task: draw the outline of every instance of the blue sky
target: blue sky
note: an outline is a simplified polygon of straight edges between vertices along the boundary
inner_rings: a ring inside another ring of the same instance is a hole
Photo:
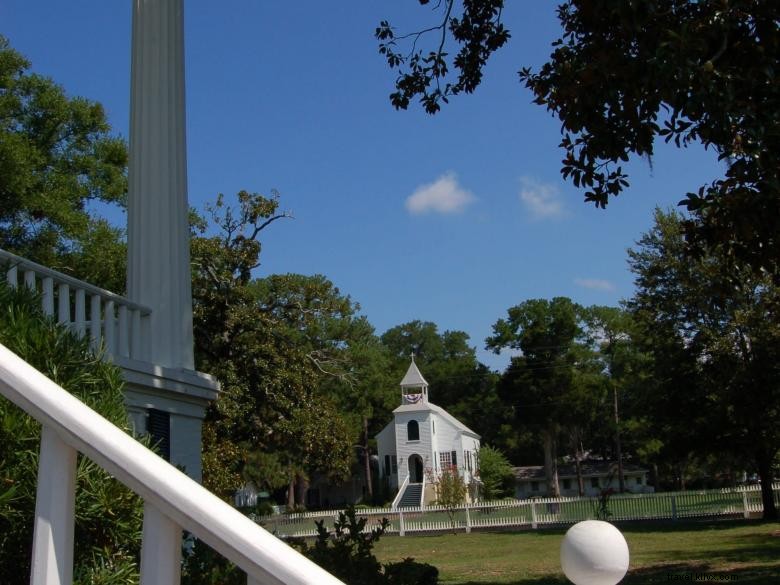
[[[394,77],[377,51],[373,30],[383,18],[403,29],[435,24],[435,16],[415,0],[315,2],[186,0],[189,197],[198,209],[220,192],[230,196],[242,189],[264,193],[279,190],[283,209],[291,211],[296,219],[275,223],[265,235],[259,275],[285,272],[322,273],[356,301],[379,332],[413,319],[434,321],[441,328],[467,331],[483,363],[502,369],[508,358],[483,351],[484,339],[506,309],[527,299],[567,296],[582,304],[615,304],[633,293],[632,277],[627,268],[625,251],[650,227],[654,206],[669,207],[720,173],[714,153],[697,149],[679,150],[659,145],[652,167],[644,159],[630,162],[631,188],[604,211],[582,202],[582,193],[560,178],[559,125],[518,82],[518,69],[542,64],[559,32],[554,1],[534,0],[508,3],[504,18],[513,38],[488,66],[483,84],[474,95],[457,97],[434,118],[417,109],[397,113],[387,101]],[[6,0],[0,3],[0,33],[33,62],[33,71],[52,77],[72,94],[103,102],[115,131],[126,137],[129,117],[130,1],[81,0],[77,2]]]

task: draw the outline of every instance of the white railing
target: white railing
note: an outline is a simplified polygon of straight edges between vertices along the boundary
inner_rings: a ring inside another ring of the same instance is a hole
[[[368,519],[366,532],[380,523],[383,517],[390,521],[388,532],[402,535],[418,532],[461,531],[522,528],[535,529],[542,526],[560,526],[598,517],[598,498],[563,497],[528,500],[509,499],[490,502],[480,502],[459,507],[451,519],[447,507],[435,505],[408,508],[369,508],[357,510],[357,514]],[[723,518],[750,517],[763,512],[760,486],[750,486],[712,490],[611,496],[607,505],[610,521],[671,520],[690,518]],[[316,534],[314,522],[321,519],[329,530],[340,511],[328,511],[259,517],[257,521],[281,537],[296,536],[312,536]],[[780,506],[780,482],[773,485],[776,503]]]
[[[400,502],[409,483],[409,476],[407,476],[399,489],[399,490],[391,505],[391,509],[396,510]]]
[[[145,352],[149,347],[147,332],[151,309],[112,293],[8,252],[0,249],[0,271],[5,271],[5,280],[13,287],[18,286],[20,277],[25,286],[41,294],[43,312],[69,327],[81,336],[89,334],[95,349],[104,344],[107,354],[149,362],[150,358]]]
[[[172,466],[57,385],[5,347],[0,344],[0,393],[42,423],[33,549],[31,585],[68,585],[72,584],[76,463],[77,452],[83,453],[141,497],[145,503],[141,558],[141,585],[174,585],[179,583],[182,531],[189,531],[246,572],[249,585],[344,585],[340,581],[294,550]]]

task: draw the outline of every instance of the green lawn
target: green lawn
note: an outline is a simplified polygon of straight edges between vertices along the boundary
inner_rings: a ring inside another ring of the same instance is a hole
[[[691,576],[685,581],[685,574],[704,574],[707,580],[700,578],[698,582],[731,582],[743,585],[780,585],[780,523],[766,523],[758,521],[713,521],[708,522],[633,524],[620,527],[628,542],[631,558],[629,573],[622,583],[629,585],[656,583],[693,582]],[[431,563],[440,569],[440,583],[450,585],[542,585],[568,583],[560,570],[559,549],[565,530],[542,530],[510,533],[465,533],[429,536],[384,536],[376,547],[377,556],[384,562],[413,557],[418,561]],[[714,580],[727,573],[733,580]]]

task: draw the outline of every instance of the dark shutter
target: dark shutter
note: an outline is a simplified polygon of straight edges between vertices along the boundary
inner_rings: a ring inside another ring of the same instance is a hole
[[[456,451],[452,451],[451,454],[451,463],[453,467],[457,467],[457,453]]]
[[[390,462],[390,457],[389,455],[385,455],[385,474],[386,476],[390,475],[391,471]]]
[[[147,432],[150,436],[153,444],[157,450],[158,454],[167,461],[170,461],[170,414],[159,410],[151,409],[148,411],[147,426]]]

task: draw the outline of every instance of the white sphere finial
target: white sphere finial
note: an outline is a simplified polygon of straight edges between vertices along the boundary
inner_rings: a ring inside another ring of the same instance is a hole
[[[610,523],[596,520],[587,520],[576,524],[568,530],[561,545],[561,566],[567,578],[576,585],[615,585],[624,578],[629,566],[629,550],[625,539],[619,530]]]

